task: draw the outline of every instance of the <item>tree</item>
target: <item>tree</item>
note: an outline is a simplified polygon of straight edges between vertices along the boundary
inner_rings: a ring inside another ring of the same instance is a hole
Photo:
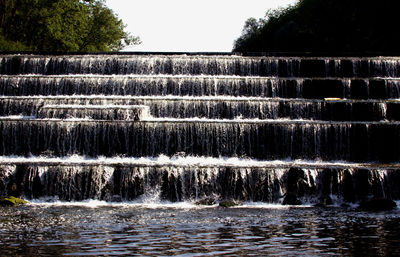
[[[310,52],[339,53],[348,52],[355,53],[377,52],[384,53],[399,52],[400,36],[394,30],[398,20],[398,10],[400,6],[400,0],[383,0],[379,1],[369,0],[302,0],[289,7],[268,12],[265,19],[259,21],[258,27],[255,31],[247,30],[235,41],[233,51],[238,52]]]
[[[132,36],[124,30],[125,27],[122,21],[110,9],[105,6],[104,1],[98,0],[0,0],[0,50],[22,50],[45,51],[62,51],[66,52],[71,51],[116,51],[120,50],[125,46],[140,43],[139,38]]]
[[[88,22],[88,26],[89,32],[86,37],[82,46],[84,51],[107,51],[110,49],[116,51],[123,49],[125,46],[138,43],[140,42],[139,38],[130,35],[124,31],[125,26],[122,21],[116,17],[110,9],[104,7],[102,3],[98,2],[92,6],[90,18],[91,17],[93,18]]]

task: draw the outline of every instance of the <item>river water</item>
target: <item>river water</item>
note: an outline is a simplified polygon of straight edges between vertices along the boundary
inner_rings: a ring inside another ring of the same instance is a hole
[[[386,256],[400,255],[400,210],[376,213],[359,212],[352,208],[333,207],[329,208],[303,207],[286,207],[279,205],[257,204],[251,203],[238,207],[229,209],[216,206],[200,207],[189,203],[167,204],[143,204],[129,203],[111,204],[103,202],[91,201],[78,203],[33,203],[23,206],[2,208],[0,219],[0,256],[38,256],[57,255],[78,256],[97,255],[110,256],[119,255],[160,256],[222,256],[299,255],[316,256],[333,255]]]

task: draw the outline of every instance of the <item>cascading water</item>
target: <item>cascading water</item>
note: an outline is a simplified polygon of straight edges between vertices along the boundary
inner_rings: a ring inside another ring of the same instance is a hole
[[[29,198],[54,197],[65,200],[98,199],[112,201],[134,200],[149,197],[172,201],[192,201],[210,198],[250,201],[280,202],[285,195],[292,194],[301,199],[316,201],[332,196],[343,201],[353,202],[373,196],[400,199],[400,163],[400,58],[339,58],[249,57],[222,55],[81,55],[58,56],[3,55],[0,62],[0,194],[22,196]]]

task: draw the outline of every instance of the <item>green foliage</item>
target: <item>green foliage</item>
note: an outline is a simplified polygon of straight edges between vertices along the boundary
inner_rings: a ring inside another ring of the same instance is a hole
[[[120,50],[128,45],[140,43],[139,38],[130,35],[124,31],[125,26],[121,20],[117,19],[113,13],[110,9],[104,7],[101,3],[98,2],[93,5],[91,12],[92,19],[89,22],[89,31],[92,33],[88,33],[85,39],[86,44],[84,46],[84,51],[107,51],[110,49],[116,51]]]
[[[30,48],[21,43],[17,41],[11,41],[6,39],[3,35],[0,28],[0,49],[3,51],[26,51],[31,50]]]
[[[124,31],[125,27],[122,21],[108,8],[104,4],[103,0],[0,0],[0,44],[0,50],[5,51],[19,51],[23,50],[44,51],[61,51],[65,52],[72,51],[116,51],[120,50],[125,46],[140,43],[139,39]]]
[[[394,31],[398,21],[398,12],[400,5],[400,0],[384,0],[380,1],[364,0],[301,0],[295,5],[285,8],[267,12],[265,19],[261,19],[251,26],[256,30],[250,30],[246,22],[242,35],[235,41],[233,52],[239,52],[329,52],[399,52],[400,36]]]

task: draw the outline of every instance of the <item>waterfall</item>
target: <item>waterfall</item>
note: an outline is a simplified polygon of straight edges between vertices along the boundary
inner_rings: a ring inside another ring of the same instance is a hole
[[[255,201],[274,202],[278,201],[290,190],[298,190],[299,196],[311,199],[316,196],[323,196],[336,195],[348,201],[364,199],[371,194],[381,197],[386,196],[398,199],[400,195],[398,188],[399,179],[398,170],[361,169],[347,168],[287,168],[271,167],[267,169],[263,167],[232,167],[216,166],[202,167],[180,166],[165,166],[119,165],[113,166],[93,165],[51,165],[41,166],[22,164],[8,166],[0,165],[0,170],[7,175],[0,185],[0,190],[7,190],[24,195],[29,198],[37,198],[45,196],[52,196],[62,200],[76,200],[93,199],[127,201],[135,200],[145,194],[155,194],[163,200],[179,201],[201,199],[217,195],[225,199],[236,199],[244,201]],[[287,186],[288,180],[296,179],[296,185],[294,189]]]
[[[69,55],[59,56],[25,55],[0,55],[0,195],[14,195],[29,198],[55,197],[64,200],[97,199],[111,201],[133,201],[148,198],[171,201],[195,201],[208,198],[271,202],[281,202],[286,195],[293,194],[304,201],[313,202],[330,197],[349,202],[359,201],[373,196],[400,199],[399,181],[400,133],[400,59],[395,57],[354,58],[237,56],[233,55],[190,55],[113,54],[109,55]]]

